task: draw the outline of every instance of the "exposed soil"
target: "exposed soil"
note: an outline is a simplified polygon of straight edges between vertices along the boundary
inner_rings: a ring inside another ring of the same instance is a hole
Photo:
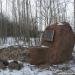
[[[11,45],[11,47],[0,49],[0,59],[5,60],[12,60],[21,61],[24,62],[22,61],[27,62],[29,61],[28,56],[28,48],[22,47],[12,47]]]
[[[11,46],[7,48],[4,48],[0,49],[0,61],[1,59],[4,60],[12,60],[25,62],[29,62],[30,59],[28,58],[30,58],[29,53],[29,49],[25,47],[16,46],[16,47]],[[75,62],[75,52],[73,52],[72,56],[73,55],[72,61],[73,59]]]

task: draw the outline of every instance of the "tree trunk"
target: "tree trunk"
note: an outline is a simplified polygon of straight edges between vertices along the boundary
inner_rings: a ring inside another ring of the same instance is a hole
[[[75,31],[75,0],[74,1],[74,33]]]

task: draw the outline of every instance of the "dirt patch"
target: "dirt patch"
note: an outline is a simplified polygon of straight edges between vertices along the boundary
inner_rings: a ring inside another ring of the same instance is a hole
[[[29,60],[28,57],[28,49],[24,47],[12,47],[11,45],[11,47],[0,49],[0,59],[7,60],[15,60],[27,62]]]

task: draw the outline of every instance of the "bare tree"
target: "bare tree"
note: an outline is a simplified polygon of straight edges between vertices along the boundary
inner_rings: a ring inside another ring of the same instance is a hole
[[[75,31],[75,0],[74,1],[74,33]]]
[[[1,19],[0,17],[1,21],[0,30],[0,34],[2,37],[2,0],[0,0],[0,7],[1,11],[0,9],[1,16],[0,14]]]

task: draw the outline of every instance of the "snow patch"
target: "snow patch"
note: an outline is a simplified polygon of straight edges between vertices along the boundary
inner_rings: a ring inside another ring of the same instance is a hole
[[[38,75],[53,75],[52,71],[44,70],[46,71],[39,72]]]
[[[44,48],[50,48],[48,46],[42,45],[40,46]]]
[[[25,40],[19,40],[15,41],[17,40],[13,37],[7,37],[4,42],[0,37],[0,49],[5,48],[7,48],[11,46],[15,47],[20,46],[28,48],[29,47],[29,44],[31,45],[30,46],[37,46],[41,43],[39,43],[39,38],[30,38],[30,42],[31,43],[25,42],[23,41]],[[35,41],[36,39],[36,43]]]
[[[64,24],[60,22],[59,21],[57,25],[62,25]]]

